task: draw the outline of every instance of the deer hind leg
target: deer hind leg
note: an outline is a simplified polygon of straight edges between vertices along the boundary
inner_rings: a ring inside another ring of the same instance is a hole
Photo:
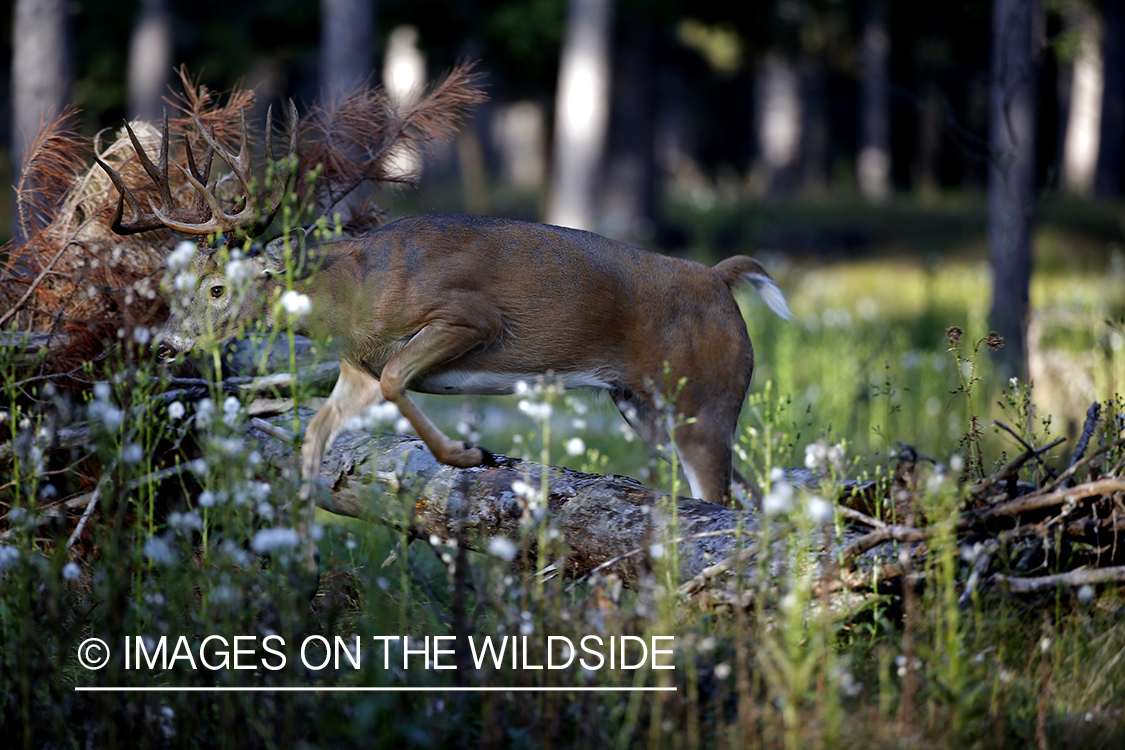
[[[449,438],[428,419],[406,392],[411,383],[426,372],[459,356],[481,343],[480,334],[467,327],[442,327],[431,325],[422,329],[387,363],[382,372],[381,385],[383,395],[396,406],[441,463],[461,468],[496,464],[493,455],[485,449]]]
[[[308,500],[311,496],[313,485],[319,476],[324,454],[351,417],[360,415],[371,405],[383,401],[383,396],[379,379],[343,360],[340,363],[340,375],[328,399],[311,421],[306,431],[302,449],[302,487],[300,495],[302,500]]]

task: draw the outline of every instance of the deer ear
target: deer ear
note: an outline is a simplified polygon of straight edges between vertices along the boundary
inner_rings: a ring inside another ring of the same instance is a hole
[[[279,275],[285,273],[288,264],[293,268],[298,278],[302,277],[306,274],[307,246],[307,239],[306,232],[302,227],[291,228],[287,234],[278,237],[266,244],[263,251],[265,258],[264,273]]]

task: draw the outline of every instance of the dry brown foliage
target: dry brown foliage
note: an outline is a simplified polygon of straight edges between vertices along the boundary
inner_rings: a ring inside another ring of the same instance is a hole
[[[46,345],[48,356],[36,365],[37,373],[81,385],[77,373],[84,363],[104,355],[115,340],[132,340],[139,329],[157,327],[167,312],[159,291],[164,261],[177,239],[167,229],[120,237],[108,225],[119,196],[105,173],[90,161],[91,150],[118,172],[143,207],[158,194],[143,168],[123,127],[91,144],[76,133],[77,113],[70,109],[44,126],[28,151],[17,192],[20,225],[25,242],[0,251],[8,260],[0,267],[0,345],[11,346],[26,335],[36,334],[33,348]],[[460,64],[433,88],[409,102],[394,103],[380,88],[365,87],[334,102],[315,105],[299,126],[298,171],[292,186],[311,207],[311,223],[317,216],[339,214],[347,234],[377,226],[379,213],[373,197],[380,184],[409,182],[415,177],[394,167],[403,154],[422,155],[432,142],[451,138],[469,109],[485,99],[471,64]],[[174,113],[169,119],[169,164],[187,166],[186,142],[197,158],[207,150],[191,118],[196,117],[223,143],[238,143],[241,112],[254,104],[254,92],[238,87],[222,97],[180,69],[181,91],[167,100]],[[131,127],[152,160],[160,153],[160,124],[134,120]],[[168,175],[173,199],[182,206],[196,195],[179,168],[172,166]],[[218,177],[217,197],[232,202],[244,197],[231,194],[238,181]],[[320,178],[312,186],[301,176],[322,164]],[[145,343],[147,329],[135,337]],[[261,142],[251,134],[251,145]]]

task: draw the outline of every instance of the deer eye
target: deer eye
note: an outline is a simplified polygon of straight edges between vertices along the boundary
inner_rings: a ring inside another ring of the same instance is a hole
[[[223,295],[224,291],[224,287],[216,285],[212,287],[210,291],[212,298],[219,298]]]

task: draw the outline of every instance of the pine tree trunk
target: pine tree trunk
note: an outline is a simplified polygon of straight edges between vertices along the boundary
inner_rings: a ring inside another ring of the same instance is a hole
[[[1104,77],[1099,154],[1094,183],[1094,193],[1099,196],[1120,196],[1125,190],[1125,89],[1125,0],[1107,0],[1103,3],[1104,21],[1103,52]]]
[[[1037,68],[1036,55],[1038,3],[1033,0],[996,0],[993,9],[989,138],[990,159],[988,182],[988,237],[990,260],[993,273],[993,297],[990,324],[1005,340],[1005,347],[998,351],[1002,377],[1026,377],[1026,333],[1029,311],[1029,292],[1031,268],[1031,243],[1035,209]]]
[[[551,192],[547,215],[548,223],[585,229],[594,229],[597,222],[598,183],[602,176],[602,163],[608,129],[609,113],[611,0],[569,0],[567,26],[561,56],[556,108]]]
[[[129,117],[159,123],[163,112],[163,98],[167,92],[167,88],[173,65],[172,38],[172,20],[169,0],[144,0],[131,36],[127,75],[128,81]]]
[[[15,180],[17,184],[28,144],[34,139],[42,126],[61,111],[70,99],[71,72],[67,28],[68,2],[64,0],[16,0],[13,18],[12,94],[13,98],[12,153]],[[17,245],[22,235],[18,221],[13,224]]]
[[[375,0],[321,0],[321,29],[319,63],[320,95],[327,100],[352,92],[371,78],[374,62]]]
[[[888,10],[886,0],[874,0],[866,4],[863,13],[863,26],[859,52],[861,66],[860,91],[860,141],[856,168],[858,185],[861,193],[870,200],[883,200],[890,194],[891,152],[890,35],[888,29]]]

